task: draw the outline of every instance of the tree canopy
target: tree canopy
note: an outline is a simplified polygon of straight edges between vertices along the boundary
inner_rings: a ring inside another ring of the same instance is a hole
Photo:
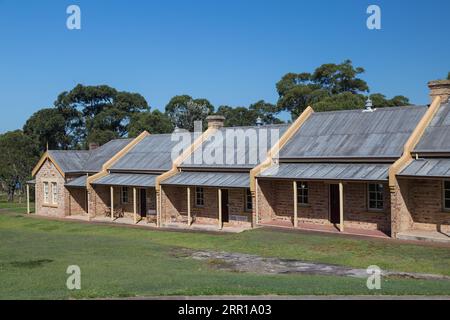
[[[122,91],[119,91],[106,85],[92,86],[86,86],[79,84],[69,92],[64,92],[60,94],[54,104],[57,109],[65,116],[68,127],[74,134],[72,138],[75,144],[82,142],[86,143],[95,142],[102,144],[112,139],[126,136],[128,132],[128,126],[133,115],[143,111],[149,111],[150,107],[144,97],[139,94]]]
[[[42,151],[46,150],[47,144],[50,149],[66,149],[72,144],[66,130],[66,121],[62,113],[61,114],[57,108],[46,108],[38,111],[31,116],[26,122],[23,129],[24,133],[33,139],[40,150]]]
[[[217,109],[216,113],[225,117],[225,121],[224,125],[227,127],[238,126],[251,126],[256,124],[258,117],[265,124],[283,123],[283,121],[276,117],[277,112],[278,114],[278,109],[275,105],[268,103],[263,100],[257,102],[252,104],[248,107],[239,107],[221,106]]]
[[[316,112],[326,111],[363,108],[366,98],[366,96],[369,92],[369,87],[367,83],[359,77],[365,70],[360,67],[354,67],[349,59],[340,64],[324,64],[315,69],[314,73],[289,73],[283,76],[276,86],[279,97],[277,104],[278,109],[290,112],[293,119],[299,116],[307,106],[312,106]],[[408,98],[401,96],[397,96],[391,99],[387,99],[384,95],[377,93],[370,96],[374,103],[374,107],[385,107],[405,105],[409,104]]]
[[[155,110],[152,112],[143,112],[132,115],[131,120],[129,125],[129,129],[128,133],[129,137],[136,137],[141,133],[146,130],[152,134],[165,133],[169,133],[173,132],[174,128],[170,118],[166,114],[159,111],[159,110]]]
[[[204,126],[206,126],[206,117],[214,112],[214,107],[208,100],[203,98],[195,99],[188,95],[182,95],[173,97],[165,107],[165,111],[171,120],[173,125],[179,128],[185,129],[189,131],[194,131],[194,121],[202,121]]]
[[[19,186],[23,186],[31,174],[32,169],[36,164],[39,158],[39,153],[37,145],[33,138],[25,134],[20,129],[15,131],[7,132],[1,135],[0,136],[0,182],[2,182],[6,188],[8,193],[8,200],[12,201],[14,197],[15,191]]]

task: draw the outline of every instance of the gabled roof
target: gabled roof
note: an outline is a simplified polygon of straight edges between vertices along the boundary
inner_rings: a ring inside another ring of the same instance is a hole
[[[237,127],[225,127],[218,130],[213,134],[202,144],[202,148],[197,149],[192,156],[184,161],[180,166],[181,168],[236,169],[242,169],[249,170],[256,166],[266,159],[267,153],[271,148],[281,137],[288,128],[290,124],[276,124],[272,125]],[[215,150],[220,150],[221,155],[217,156]],[[211,155],[210,159],[206,159],[207,155]],[[203,156],[199,155],[203,152]]]
[[[156,134],[147,136],[109,168],[112,171],[155,171],[159,172],[166,171],[172,168],[172,158],[179,154],[171,154],[175,150],[181,151],[189,147],[194,140],[194,134],[185,132],[180,134]]]
[[[55,165],[61,173],[63,175],[69,173],[93,173],[98,172],[102,169],[102,165],[132,141],[132,139],[115,139],[93,150],[48,150],[41,158],[41,159],[33,171],[33,175],[35,175],[47,158],[50,159]]]
[[[121,150],[130,143],[134,139],[117,139],[109,142],[90,152],[90,156],[89,157],[84,165],[84,169],[87,171],[97,172],[101,170],[104,163],[110,159]]]
[[[48,153],[52,160],[56,162],[56,163],[61,169],[64,173],[77,172],[84,172],[83,167],[86,161],[90,155],[90,151],[84,150],[49,150]]]
[[[320,160],[331,159],[372,158],[394,159],[401,156],[406,142],[427,110],[427,106],[408,106],[406,107],[391,107],[378,109],[373,112],[363,112],[363,110],[352,110],[328,112],[313,113],[280,151],[280,159],[308,159],[312,158]]]
[[[426,129],[421,139],[415,148],[413,152],[420,153],[450,153],[450,101],[448,103],[441,105],[437,112],[435,116],[432,120],[430,124]]]

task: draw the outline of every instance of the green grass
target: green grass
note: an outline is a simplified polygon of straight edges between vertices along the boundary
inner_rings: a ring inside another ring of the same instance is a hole
[[[395,294],[450,295],[450,281],[428,281],[404,279],[383,279],[381,290],[367,290],[365,279],[331,276],[293,275],[266,275],[220,271],[216,269],[214,262],[192,260],[181,252],[180,248],[221,250],[256,254],[271,257],[290,258],[367,268],[371,263],[391,270],[450,274],[450,249],[417,245],[407,245],[374,240],[353,239],[336,236],[279,232],[259,229],[237,234],[213,234],[160,231],[67,222],[51,221],[13,213],[0,215],[0,299],[29,298],[53,299],[166,295],[246,295],[277,294],[281,295],[328,294]],[[82,290],[70,291],[66,289],[66,270],[69,265],[80,265],[82,276]]]
[[[9,202],[7,201],[5,196],[1,197],[0,195],[0,210],[6,210],[10,212],[21,213],[26,213],[27,207],[27,205],[26,200],[21,202],[18,202],[17,198],[14,202]],[[34,210],[34,203],[30,202],[30,208],[33,213]]]

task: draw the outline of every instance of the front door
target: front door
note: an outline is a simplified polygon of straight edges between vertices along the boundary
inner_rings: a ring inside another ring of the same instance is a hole
[[[228,198],[228,190],[221,189],[222,199],[222,222],[229,222],[229,217]]]
[[[337,184],[331,184],[330,187],[330,193],[329,191],[330,197],[330,222],[335,224],[340,223],[340,204],[339,189],[339,185]]]
[[[140,189],[140,213],[141,217],[146,217],[147,209],[147,204],[146,189]]]

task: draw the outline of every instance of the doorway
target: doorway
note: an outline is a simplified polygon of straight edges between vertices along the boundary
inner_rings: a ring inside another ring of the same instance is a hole
[[[228,194],[228,190],[224,189],[221,190],[222,198],[221,204],[222,210],[222,222],[229,222],[229,206],[228,202],[229,202]]]
[[[141,217],[146,217],[147,211],[147,202],[146,189],[140,189],[140,213]]]
[[[337,184],[330,184],[330,193],[329,191],[330,197],[330,222],[336,224],[340,223],[340,202],[339,189],[339,185]]]

